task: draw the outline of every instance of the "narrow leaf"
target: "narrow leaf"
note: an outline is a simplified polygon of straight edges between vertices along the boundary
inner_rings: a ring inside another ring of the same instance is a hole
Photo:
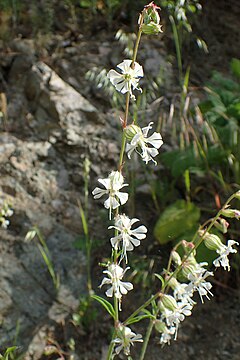
[[[111,303],[109,302],[105,299],[101,297],[96,295],[92,295],[91,297],[99,302],[108,312],[115,320],[115,311]]]
[[[162,285],[163,288],[165,284],[165,282],[162,276],[156,273],[154,275],[161,281]]]
[[[155,319],[155,317],[151,314],[147,315],[148,314],[144,315],[140,315],[133,318],[128,321],[127,324],[128,325],[139,322],[140,321],[144,319],[150,318]]]

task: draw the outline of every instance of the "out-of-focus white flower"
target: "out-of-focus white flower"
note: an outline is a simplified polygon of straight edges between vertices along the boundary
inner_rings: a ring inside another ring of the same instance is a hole
[[[158,153],[158,150],[161,146],[163,144],[162,137],[160,133],[154,132],[149,138],[148,136],[147,138],[149,130],[153,128],[152,127],[153,122],[150,122],[148,126],[141,129],[140,127],[135,127],[137,128],[137,132],[136,133],[133,137],[130,143],[127,143],[126,147],[126,151],[129,159],[130,158],[131,158],[132,153],[134,150],[138,153],[139,153],[143,160],[146,164],[150,161],[153,161],[156,166],[157,162],[153,159]]]
[[[146,238],[147,229],[146,227],[142,225],[134,229],[132,229],[132,225],[139,221],[140,220],[136,218],[130,219],[125,215],[118,215],[115,219],[115,224],[114,226],[110,226],[109,229],[110,229],[114,228],[115,229],[119,232],[117,236],[111,238],[110,240],[113,248],[118,249],[119,249],[121,242],[122,244],[122,255],[121,260],[124,256],[127,264],[127,251],[132,251],[134,248],[134,246],[139,246],[140,244],[140,240]]]
[[[206,270],[203,266],[207,264],[208,263],[199,263],[192,272],[188,274],[188,278],[190,282],[187,286],[186,289],[187,292],[191,292],[198,291],[202,304],[203,302],[203,296],[207,296],[206,297],[209,301],[210,299],[208,295],[209,294],[213,297],[213,295],[210,290],[212,288],[212,284],[211,283],[206,281],[205,279],[209,276],[214,276],[213,272],[210,272]]]
[[[121,281],[124,275],[129,268],[128,266],[125,270],[118,265],[116,264],[111,264],[108,266],[108,270],[103,271],[103,273],[107,275],[108,277],[109,278],[105,277],[99,287],[101,287],[104,285],[111,285],[109,289],[105,292],[108,297],[113,297],[113,294],[116,298],[121,299],[122,295],[123,295],[127,294],[127,292],[133,289],[133,285],[129,282],[123,282]]]
[[[120,203],[122,205],[126,203],[128,199],[128,194],[124,192],[120,192],[120,189],[129,184],[124,184],[124,179],[121,173],[117,171],[112,171],[108,177],[109,178],[102,179],[98,179],[98,182],[102,184],[105,188],[106,189],[102,189],[98,187],[95,188],[92,193],[94,197],[94,199],[98,199],[102,196],[104,195],[108,195],[109,196],[105,202],[104,203],[105,208],[109,209],[109,216],[111,220],[111,213],[112,209],[115,209],[120,206]]]
[[[216,250],[216,251],[220,256],[216,259],[213,262],[214,266],[218,267],[221,266],[226,270],[230,271],[230,266],[228,256],[231,253],[235,253],[238,251],[231,246],[235,245],[239,245],[239,243],[233,240],[228,240],[227,246],[223,244],[222,244],[221,248]]]
[[[123,62],[117,65],[117,69],[118,67],[122,73],[120,73],[112,69],[108,72],[107,76],[112,84],[115,86],[116,90],[124,94],[128,92],[130,93],[131,98],[135,98],[133,94],[132,93],[132,89],[134,90],[136,89],[140,91],[142,91],[138,86],[139,81],[141,77],[143,77],[143,67],[136,62],[135,61],[133,66],[131,66],[132,64],[132,60],[124,60]]]
[[[11,222],[4,217],[2,217],[0,218],[1,226],[2,228],[7,229],[8,225],[9,226],[10,223]]]
[[[143,342],[142,335],[140,334],[136,334],[128,327],[121,325],[120,324],[117,334],[118,337],[112,341],[116,344],[115,353],[118,355],[123,349],[124,354],[128,356],[129,354],[130,356],[130,346],[135,344],[133,343],[136,342]]]

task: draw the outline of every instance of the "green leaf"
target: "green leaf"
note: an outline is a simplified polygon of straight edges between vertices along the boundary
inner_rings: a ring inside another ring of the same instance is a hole
[[[15,346],[11,347],[9,347],[5,352],[3,356],[1,354],[0,357],[1,359],[5,360],[9,360],[9,356],[18,348]]]
[[[235,76],[238,76],[236,77],[240,78],[240,59],[233,58],[231,61],[230,65],[231,69],[231,70]]]
[[[80,213],[80,215],[82,223],[83,229],[85,236],[88,236],[88,225],[87,220],[85,214],[85,213],[81,204],[79,200],[78,204]]]
[[[150,312],[149,314],[145,314],[137,316],[131,319],[127,322],[127,326],[128,325],[139,322],[140,321],[144,319],[150,318],[155,319],[155,318]]]
[[[200,212],[199,208],[192,203],[188,203],[183,200],[178,200],[173,204],[166,208],[159,218],[155,226],[154,231],[154,235],[160,244],[164,244],[175,239],[189,231],[197,228],[198,222],[200,218]]]
[[[162,276],[156,273],[154,273],[155,277],[156,277],[161,281],[162,285],[163,288],[165,283],[165,282]]]
[[[115,318],[115,311],[111,303],[107,301],[107,300],[101,297],[96,295],[92,295],[91,297],[99,302],[108,312],[113,318],[114,320]]]

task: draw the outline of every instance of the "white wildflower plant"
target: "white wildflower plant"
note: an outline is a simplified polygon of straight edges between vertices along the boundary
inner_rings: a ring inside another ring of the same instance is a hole
[[[209,300],[213,297],[211,279],[214,275],[213,266],[230,270],[229,255],[235,253],[238,242],[230,239],[225,245],[217,235],[211,234],[210,230],[214,226],[225,235],[228,231],[229,223],[221,217],[240,219],[238,210],[230,208],[231,200],[240,199],[240,191],[232,195],[213,219],[208,220],[208,227],[202,226],[195,235],[192,242],[182,241],[175,245],[170,255],[167,268],[161,274],[154,274],[162,282],[156,294],[152,295],[124,321],[120,320],[124,297],[135,287],[128,281],[126,274],[130,269],[127,265],[135,248],[140,246],[147,236],[147,227],[136,217],[131,218],[122,211],[121,206],[126,204],[127,209],[128,193],[121,190],[129,185],[124,180],[124,166],[127,159],[131,160],[133,153],[137,153],[147,166],[150,162],[157,163],[155,159],[163,142],[161,134],[157,132],[150,132],[153,127],[153,121],[144,127],[140,127],[136,121],[128,125],[128,116],[131,98],[135,98],[132,91],[139,90],[139,82],[143,75],[143,67],[136,62],[137,52],[142,34],[156,34],[163,32],[158,11],[159,7],[151,1],[141,12],[139,20],[139,27],[132,59],[124,60],[117,66],[120,72],[110,70],[107,76],[118,92],[126,96],[126,109],[124,118],[121,122],[122,128],[122,143],[117,170],[112,171],[107,178],[97,180],[103,187],[96,187],[92,193],[95,199],[104,198],[104,207],[109,210],[109,219],[113,221],[107,228],[115,233],[110,237],[111,255],[103,272],[104,277],[99,287],[104,288],[107,299],[96,295],[92,296],[95,300],[99,301],[113,318],[114,329],[106,360],[111,360],[116,357],[126,356],[131,359],[131,347],[136,343],[143,343],[140,360],[144,359],[151,332],[154,328],[159,334],[159,343],[163,346],[171,343],[171,340],[176,340],[181,323],[192,314],[193,309],[197,302],[196,293],[203,303],[205,299]],[[205,261],[199,263],[196,259],[198,247],[202,243],[219,256],[210,265]],[[141,334],[136,333],[128,326],[132,324],[136,325],[143,319],[150,319],[149,331],[144,341]]]

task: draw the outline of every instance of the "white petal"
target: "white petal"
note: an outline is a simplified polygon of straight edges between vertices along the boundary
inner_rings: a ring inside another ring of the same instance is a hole
[[[107,297],[112,297],[113,295],[113,286],[109,288],[105,293]]]
[[[128,193],[118,192],[117,191],[116,195],[119,199],[119,200],[122,205],[126,203],[128,199]],[[114,210],[114,207],[113,208]]]
[[[107,190],[103,190],[97,187],[92,191],[93,196],[94,194],[94,199],[98,199],[102,196],[108,193],[108,192]]]
[[[130,237],[130,240],[132,244],[136,247],[140,245],[140,240],[138,240],[134,238]]]
[[[99,184],[100,182],[108,191],[110,188],[110,179],[108,178],[104,179],[98,179]]]
[[[142,128],[142,130],[144,137],[147,137],[147,135],[150,129],[152,129],[152,124],[155,124],[152,122],[150,122],[147,127]]]
[[[129,59],[125,60],[119,64],[118,63],[117,68],[120,68],[118,69],[122,70],[123,73],[129,73],[130,65],[131,67],[132,60],[127,60]]]
[[[150,143],[152,146],[158,149],[160,148],[163,143],[162,138],[160,134],[161,133],[154,132],[150,137],[145,140],[146,143]]]

